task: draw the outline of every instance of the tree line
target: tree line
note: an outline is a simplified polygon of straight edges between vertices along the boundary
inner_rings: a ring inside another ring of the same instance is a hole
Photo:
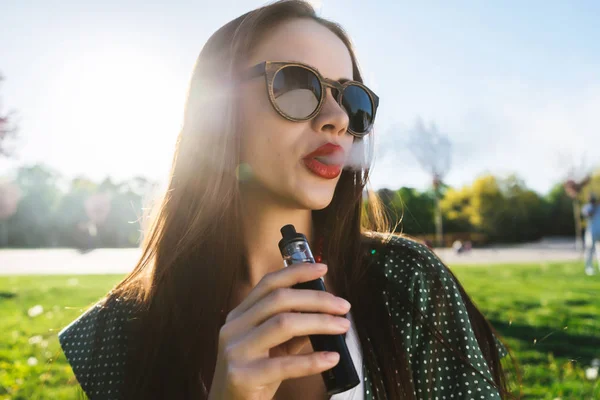
[[[97,182],[81,176],[67,181],[56,172],[42,165],[35,165],[18,168],[12,179],[0,182],[0,247],[10,247],[14,248],[65,247],[84,249],[100,247],[129,247],[138,245],[141,234],[140,229],[144,205],[155,189],[157,184],[143,177],[137,177],[117,183],[109,178]]]
[[[438,194],[444,230],[444,244],[449,245],[454,239],[471,240],[476,244],[529,242],[552,236],[567,236],[574,237],[576,233],[573,202],[584,203],[591,192],[600,193],[600,171],[592,175],[590,181],[574,200],[570,195],[563,182],[555,184],[547,194],[542,195],[527,187],[523,180],[515,175],[500,177],[489,174],[479,176],[470,184],[457,189],[443,184],[438,190]],[[397,190],[382,189],[378,192],[390,220],[398,222],[395,226],[396,231],[419,237],[427,238],[433,242],[436,231],[435,216],[436,208],[435,203],[436,193],[434,189],[423,191],[404,187]],[[581,227],[585,228],[584,220]]]
[[[100,247],[130,247],[139,245],[144,208],[156,193],[157,184],[143,177],[117,182],[109,178],[96,182],[81,176],[68,181],[56,172],[42,165],[18,167],[11,180],[5,179],[0,182],[0,247],[20,248],[65,247],[84,249]],[[476,178],[472,184],[457,188],[443,185],[437,189],[443,222],[446,246],[456,238],[471,240],[476,244],[522,242],[531,241],[550,236],[575,236],[573,202],[562,183],[558,183],[544,196],[530,189],[516,176],[501,177],[483,175]],[[397,231],[424,238],[435,236],[436,195],[433,188],[421,191],[414,188],[403,187],[397,190],[383,189],[377,190],[387,212]],[[583,202],[591,190],[600,194],[600,173],[596,173],[577,200]]]

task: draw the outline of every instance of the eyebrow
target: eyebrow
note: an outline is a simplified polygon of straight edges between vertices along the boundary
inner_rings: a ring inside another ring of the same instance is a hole
[[[347,78],[333,79],[329,78],[322,73],[320,69],[315,66],[311,64],[307,64],[306,62],[293,59],[286,61],[280,61],[283,62],[289,62],[301,64],[310,66],[318,71],[321,75],[323,77],[327,79],[331,79],[332,81],[336,81],[340,83],[341,84],[343,84],[350,81],[354,81],[355,80],[351,78]]]

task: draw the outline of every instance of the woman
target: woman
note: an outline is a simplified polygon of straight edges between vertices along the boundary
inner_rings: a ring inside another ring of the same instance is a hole
[[[221,27],[204,45],[194,70],[168,188],[149,229],[138,265],[107,297],[60,333],[60,342],[84,391],[93,399],[327,399],[321,373],[337,364],[339,356],[314,352],[306,335],[347,333],[346,338],[362,382],[350,391],[334,395],[332,399],[498,398],[507,395],[500,359],[506,352],[494,336],[493,329],[469,299],[452,273],[424,246],[406,238],[386,233],[375,197],[364,207],[362,197],[369,170],[364,142],[370,138],[379,98],[363,84],[350,40],[339,26],[316,16],[310,5],[301,1],[282,1],[250,12]],[[299,264],[284,269],[277,245],[282,225],[292,224],[307,236],[321,265]],[[329,293],[291,289],[292,284],[315,279],[322,275]]]

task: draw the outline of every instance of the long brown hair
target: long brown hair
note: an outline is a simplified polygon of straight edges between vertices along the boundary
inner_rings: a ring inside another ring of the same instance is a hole
[[[132,329],[132,346],[128,354],[125,389],[127,399],[205,399],[210,389],[217,356],[219,329],[224,323],[233,288],[244,268],[244,239],[239,230],[241,195],[239,188],[241,175],[239,154],[241,129],[238,120],[238,109],[234,92],[229,90],[238,70],[261,38],[278,24],[294,18],[309,18],[327,27],[345,43],[352,57],[354,80],[362,80],[351,42],[340,26],[317,16],[311,6],[303,1],[290,0],[278,2],[252,11],[228,23],[211,36],[198,57],[189,87],[182,128],[177,140],[168,189],[152,217],[143,245],[143,254],[134,270],[107,297],[106,302],[127,300],[136,304],[139,318]],[[385,289],[381,278],[365,260],[366,246],[382,242],[381,237],[367,232],[389,232],[389,227],[372,192],[366,206],[362,196],[368,180],[369,168],[343,170],[330,206],[312,213],[316,233],[328,228],[324,254],[329,266],[328,276],[339,294],[351,302],[361,344],[365,351],[365,360],[371,371],[381,376],[382,385],[373,380],[378,393],[386,392],[389,399],[414,398],[408,359],[398,341],[381,293]],[[465,295],[465,299],[478,340],[493,371],[494,383],[502,390],[506,389],[497,352],[489,350],[494,346],[491,326]]]

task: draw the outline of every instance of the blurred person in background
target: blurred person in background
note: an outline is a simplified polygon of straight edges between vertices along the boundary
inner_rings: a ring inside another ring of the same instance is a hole
[[[585,247],[586,254],[585,265],[585,271],[587,275],[591,275],[595,274],[594,265],[594,252],[598,260],[598,267],[600,271],[600,207],[596,195],[592,193],[589,198],[589,202],[582,207],[582,215],[586,218]]]
[[[362,142],[370,139],[379,99],[363,82],[351,41],[340,26],[318,16],[308,2],[290,0],[277,2],[250,12],[224,25],[209,38],[197,60],[189,87],[182,128],[178,138],[169,185],[144,240],[143,253],[135,269],[104,298],[58,334],[61,345],[83,390],[92,399],[262,400],[281,399],[373,399],[468,398],[499,399],[509,397],[502,359],[508,353],[495,330],[473,303],[455,276],[426,246],[391,232],[373,194],[365,207],[362,197],[371,166]],[[314,351],[307,335],[347,333],[346,338],[361,384],[345,392],[328,397],[321,373],[336,365],[340,355]],[[299,264],[284,268],[278,246],[281,226],[292,223],[310,241],[318,264]],[[328,292],[292,289],[293,284],[323,277]],[[364,20],[365,29],[376,21]]]
[[[460,254],[464,251],[464,247],[463,243],[459,240],[455,240],[452,245],[452,247],[456,254]]]

